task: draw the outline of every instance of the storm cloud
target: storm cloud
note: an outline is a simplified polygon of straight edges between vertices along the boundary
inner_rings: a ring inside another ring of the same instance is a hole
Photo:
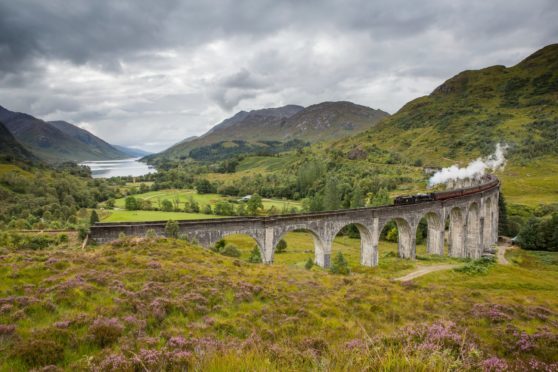
[[[154,151],[161,150],[186,137],[201,134],[218,122],[237,111],[292,104],[308,105],[327,100],[346,100],[394,113],[409,100],[429,93],[447,78],[465,69],[474,69],[496,64],[513,65],[542,46],[558,41],[558,4],[555,0],[507,1],[399,1],[387,0],[315,1],[231,0],[227,1],[49,0],[0,1],[0,105],[12,110],[22,111],[49,120],[62,119],[78,124],[112,143],[139,147]]]

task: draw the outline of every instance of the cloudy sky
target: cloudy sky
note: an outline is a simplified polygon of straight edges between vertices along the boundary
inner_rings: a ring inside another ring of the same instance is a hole
[[[238,111],[292,104],[308,105],[328,100],[348,100],[393,113],[409,100],[429,93],[444,80],[465,69],[474,69],[496,64],[512,65],[541,47],[558,41],[558,2],[554,0],[424,0],[420,1],[374,0],[289,0],[231,0],[227,1],[133,0],[0,0],[0,105],[12,110],[25,112],[47,120],[67,120],[93,132],[109,142],[158,151],[188,136],[201,134],[220,121]]]

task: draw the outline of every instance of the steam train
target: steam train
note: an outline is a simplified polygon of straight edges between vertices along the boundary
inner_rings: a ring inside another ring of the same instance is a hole
[[[499,185],[499,181],[494,175],[485,175],[481,180],[482,183],[480,185],[458,189],[431,193],[399,196],[394,199],[394,205],[405,205],[433,201],[445,200],[477,193],[494,188]]]

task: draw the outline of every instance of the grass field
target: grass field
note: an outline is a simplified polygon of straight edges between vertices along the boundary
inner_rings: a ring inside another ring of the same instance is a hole
[[[153,211],[139,211],[117,210],[106,210],[100,212],[100,216],[101,222],[130,222],[153,221],[182,220],[205,219],[218,218],[223,216],[210,215],[199,213],[173,212]]]
[[[206,205],[211,205],[212,207],[219,201],[236,200],[240,198],[223,196],[218,194],[198,194],[195,190],[175,189],[169,189],[167,190],[163,190],[134,195],[134,197],[151,201],[153,206],[157,207],[158,203],[166,199],[173,202],[177,197],[180,203],[187,202],[191,196],[202,208]],[[265,209],[271,208],[272,206],[276,208],[280,211],[284,208],[300,208],[301,204],[298,202],[286,200],[272,199],[263,199],[263,204]],[[120,198],[115,201],[115,206],[119,208],[125,208],[125,198]]]
[[[307,257],[311,239],[296,232],[287,236],[288,248],[272,265],[254,264],[220,255],[182,241],[166,240],[124,240],[83,250],[70,244],[35,251],[11,247],[0,247],[0,370],[22,371],[55,365],[62,370],[132,371],[136,370],[251,371],[347,371],[352,370],[415,371],[499,370],[556,370],[558,347],[558,253],[514,251],[507,255],[512,264],[491,266],[484,272],[439,271],[406,283],[393,282],[389,278],[402,275],[417,265],[428,264],[436,258],[424,257],[414,262],[393,257],[394,244],[381,244],[379,268],[357,269],[358,240],[337,239],[334,249],[346,252],[353,270],[349,276],[333,275],[318,267],[306,270],[298,264]]]
[[[520,204],[535,207],[541,204],[558,203],[558,158],[554,157],[549,157],[531,162],[528,166],[524,166],[513,164],[508,164],[503,172],[498,175],[502,182],[502,190],[506,198],[509,203]]]

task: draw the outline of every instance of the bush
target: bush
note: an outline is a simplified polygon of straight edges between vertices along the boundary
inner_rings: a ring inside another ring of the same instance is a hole
[[[486,274],[491,266],[495,264],[494,258],[483,257],[479,259],[472,261],[461,267],[455,269],[455,271],[459,272],[473,275],[480,274]]]
[[[232,244],[227,244],[220,252],[222,255],[230,257],[240,257],[241,254],[236,245]]]
[[[53,340],[31,338],[31,339],[23,341],[16,345],[14,350],[14,354],[21,359],[24,363],[30,367],[39,367],[56,364],[62,360],[64,356],[64,348],[57,342]]]
[[[97,212],[94,210],[92,210],[90,218],[90,225],[94,225],[96,223],[100,221]]]
[[[78,236],[80,240],[84,240],[89,233],[90,232],[88,228],[84,226],[79,226],[78,229]]]
[[[287,247],[287,243],[284,239],[280,239],[276,246],[275,253],[282,253],[286,251]]]
[[[165,233],[167,237],[176,238],[174,239],[178,238],[179,227],[177,222],[172,220],[168,220],[165,226]]]
[[[348,275],[350,272],[347,261],[346,260],[341,252],[338,252],[333,261],[330,270],[331,273],[336,274],[344,275]]]
[[[153,239],[157,237],[157,235],[154,229],[148,229],[145,234],[146,238]]]
[[[107,346],[115,342],[122,334],[124,328],[116,318],[104,318],[100,317],[102,318],[97,318],[89,328],[89,332],[93,339],[95,343],[101,347]]]
[[[249,256],[248,262],[253,263],[261,263],[262,261],[260,250],[258,246],[256,245],[255,245],[250,253],[250,258]]]
[[[304,266],[307,270],[313,269],[312,268],[314,264],[312,259],[310,258],[309,257]]]
[[[222,251],[226,244],[225,240],[223,239],[219,239],[215,244],[211,249],[211,250],[215,252],[219,252]]]

